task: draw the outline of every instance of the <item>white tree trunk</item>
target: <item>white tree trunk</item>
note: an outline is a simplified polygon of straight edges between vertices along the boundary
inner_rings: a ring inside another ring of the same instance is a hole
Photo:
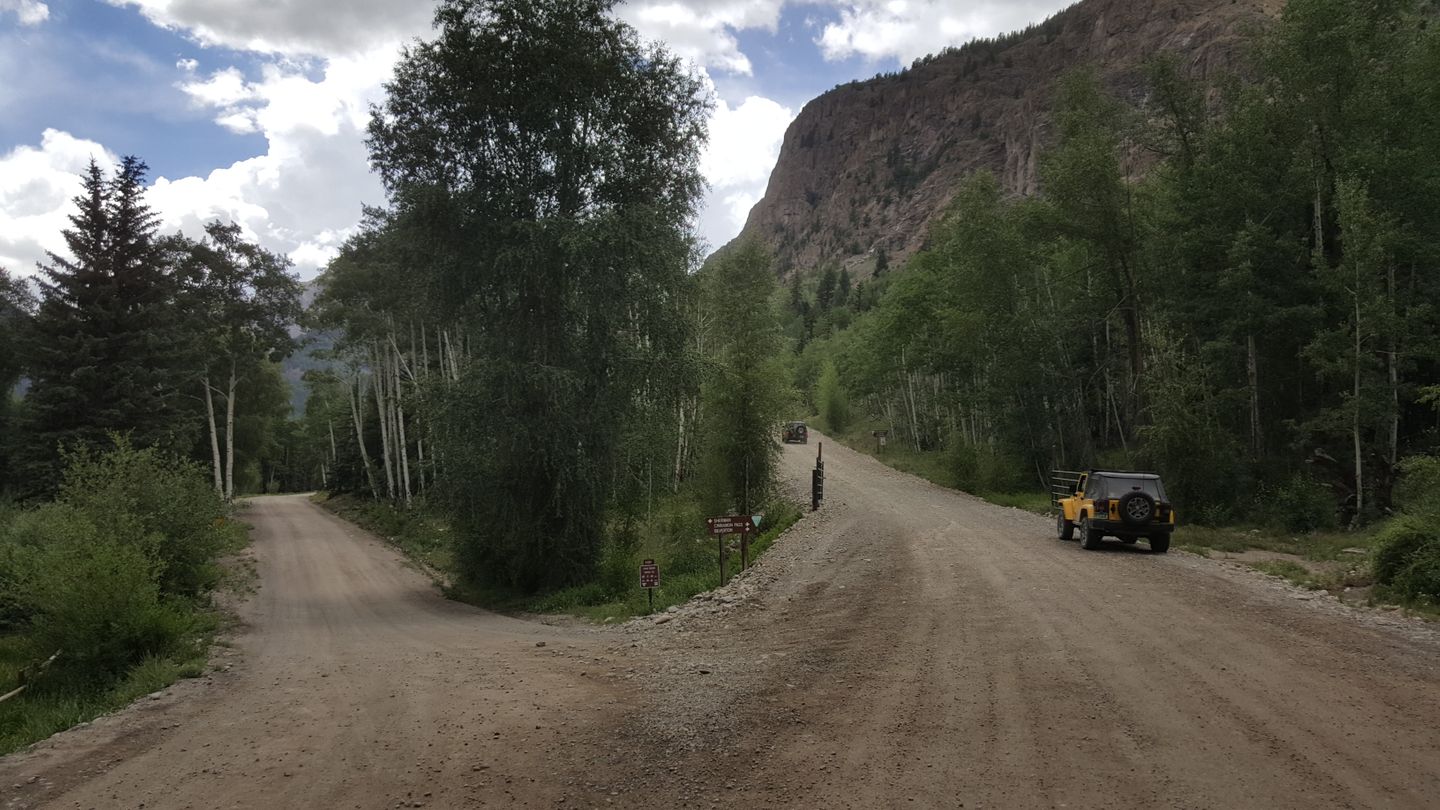
[[[215,489],[217,494],[224,498],[225,492],[222,468],[222,462],[217,427],[214,410],[212,388],[208,374],[201,379],[205,392],[205,405],[212,456],[212,469]]]
[[[372,372],[377,410],[381,434],[382,461],[385,475],[387,496],[393,502],[396,497],[396,489],[394,472],[392,466],[389,416],[387,408],[387,386],[386,359],[382,357],[378,347],[372,347]]]
[[[225,452],[226,458],[225,481],[225,498],[228,502],[234,499],[234,433],[236,391],[238,382],[235,364],[232,360],[230,370],[226,402],[226,425]]]
[[[408,463],[408,444],[406,438],[403,407],[400,396],[401,383],[400,376],[400,358],[397,350],[396,359],[393,366],[395,387],[393,391],[393,395],[398,457],[400,468],[404,502],[407,509],[411,506],[412,496],[409,464]]]
[[[364,379],[357,371],[354,388],[350,390],[350,405],[360,453],[367,480],[372,494],[378,497],[379,493],[374,474],[373,467],[364,438],[363,427],[362,404],[365,400]]]

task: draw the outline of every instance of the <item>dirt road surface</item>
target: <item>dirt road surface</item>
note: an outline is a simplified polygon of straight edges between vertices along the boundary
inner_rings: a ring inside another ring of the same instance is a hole
[[[496,616],[445,601],[385,548],[300,498],[260,498],[251,509],[262,586],[245,607],[232,667],[0,762],[0,790],[6,807],[958,807],[1399,808],[1440,806],[1440,634],[1433,625],[1347,607],[1234,567],[1183,554],[1155,555],[1121,545],[1096,553],[1057,541],[1049,520],[943,490],[827,442],[827,505],[780,541],[758,566],[726,588],[675,612],[607,629],[555,627]],[[782,464],[790,481],[808,481],[814,444],[786,448]]]

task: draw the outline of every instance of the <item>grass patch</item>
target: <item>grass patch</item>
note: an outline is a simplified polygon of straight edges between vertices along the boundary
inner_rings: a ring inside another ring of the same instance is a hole
[[[410,558],[437,572],[447,576],[455,568],[449,526],[421,499],[416,499],[415,504],[409,511],[401,510],[381,501],[375,501],[346,494],[328,497],[322,493],[315,496],[315,501],[324,508],[382,538]]]
[[[1293,584],[1310,589],[1320,589],[1320,585],[1315,576],[1308,568],[1295,562],[1287,560],[1267,560],[1248,563],[1249,567],[1266,574],[1287,580]]]
[[[1211,527],[1182,523],[1175,530],[1174,541],[1177,546],[1194,551],[1237,553],[1249,550],[1262,550],[1295,555],[1316,562],[1327,562],[1368,559],[1376,544],[1378,534],[1373,530],[1354,532],[1317,532],[1305,534],[1279,533],[1269,529],[1240,527]]]
[[[164,689],[179,680],[203,675],[207,666],[206,638],[197,638],[190,654],[166,657],[149,657],[134,666],[118,682],[106,683],[69,679],[52,680],[43,678],[22,694],[0,704],[0,755],[11,753],[50,736],[124,707],[140,697]],[[36,663],[30,651],[32,646],[22,636],[0,636],[0,694],[18,686],[21,670]],[[205,626],[215,627],[213,620]]]

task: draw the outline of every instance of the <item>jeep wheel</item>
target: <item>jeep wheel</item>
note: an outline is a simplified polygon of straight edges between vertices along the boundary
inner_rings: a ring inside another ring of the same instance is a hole
[[[1077,528],[1078,528],[1081,538],[1081,548],[1085,550],[1096,550],[1100,548],[1103,532],[1097,530],[1091,529],[1088,515],[1082,516]]]
[[[1057,514],[1057,536],[1062,541],[1071,541],[1074,539],[1075,527],[1074,523],[1065,519],[1063,510]]]
[[[1131,527],[1142,527],[1151,522],[1156,514],[1156,506],[1154,498],[1142,491],[1136,490],[1126,494],[1119,499],[1118,507],[1122,521]]]
[[[1152,553],[1161,554],[1167,553],[1170,545],[1170,537],[1167,535],[1157,535],[1149,538],[1149,544]]]

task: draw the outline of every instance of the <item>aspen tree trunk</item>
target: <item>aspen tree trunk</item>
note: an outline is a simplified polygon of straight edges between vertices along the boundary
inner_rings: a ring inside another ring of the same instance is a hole
[[[232,360],[230,370],[228,385],[226,408],[226,434],[225,445],[226,460],[225,483],[225,501],[232,501],[234,497],[234,437],[235,403],[237,384],[237,375],[234,361]]]
[[[379,496],[372,464],[364,438],[363,427],[362,404],[365,400],[364,379],[357,371],[355,382],[355,387],[350,391],[351,395],[350,404],[360,452],[366,476],[372,495]]]
[[[685,404],[683,399],[677,403],[677,444],[671,486],[672,492],[677,492],[683,473],[683,464],[686,436]]]
[[[389,418],[386,403],[386,361],[382,359],[379,347],[372,344],[372,375],[375,392],[376,408],[381,434],[382,459],[386,482],[387,497],[393,502],[396,498],[396,486],[392,468]]]
[[[225,494],[222,471],[222,465],[217,426],[214,411],[212,389],[210,379],[207,373],[201,380],[205,390],[205,405],[212,456],[212,470],[216,492],[224,499]]]
[[[400,397],[400,360],[398,352],[393,366],[395,387],[394,392],[394,403],[395,419],[398,436],[397,447],[401,472],[401,479],[403,486],[404,503],[407,509],[411,506],[412,496],[408,455],[403,408],[403,404]]]

